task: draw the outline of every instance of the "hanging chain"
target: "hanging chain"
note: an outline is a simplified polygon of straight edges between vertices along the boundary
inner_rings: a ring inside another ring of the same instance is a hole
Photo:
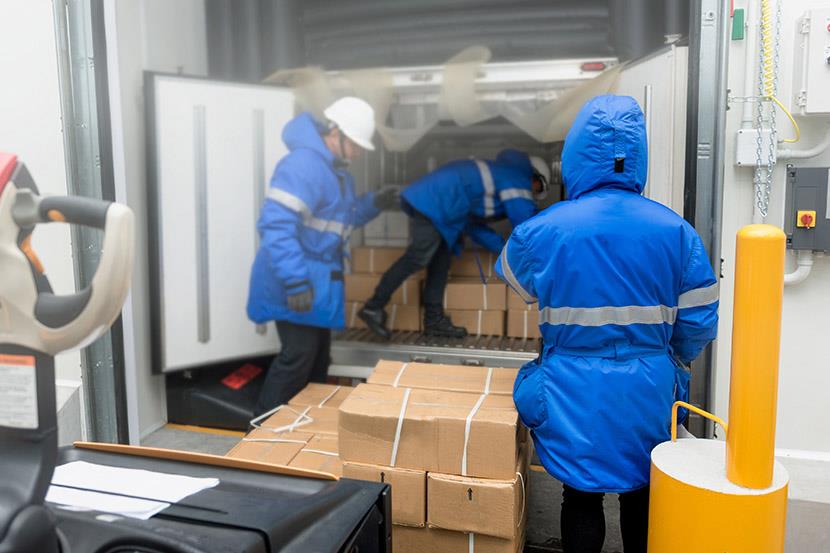
[[[766,180],[766,171],[763,165],[762,157],[763,153],[763,137],[764,119],[763,114],[765,102],[763,101],[764,93],[764,74],[763,70],[764,58],[764,50],[761,39],[761,33],[762,29],[759,28],[758,37],[759,37],[758,52],[758,101],[755,107],[757,136],[756,137],[756,164],[753,179],[756,206],[762,218],[766,217],[768,205],[764,198],[768,196]]]

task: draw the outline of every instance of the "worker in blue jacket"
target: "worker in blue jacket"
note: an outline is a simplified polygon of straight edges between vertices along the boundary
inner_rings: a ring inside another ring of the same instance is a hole
[[[414,273],[426,267],[427,273],[423,294],[424,316],[424,333],[428,335],[459,338],[466,336],[466,329],[454,325],[443,309],[443,297],[448,277],[451,255],[460,253],[464,233],[493,253],[499,253],[505,240],[487,224],[507,217],[514,226],[530,218],[536,211],[534,200],[544,196],[550,174],[548,167],[541,159],[516,150],[503,150],[494,161],[470,160],[454,161],[423,177],[406,188],[402,194],[402,208],[410,217],[410,244],[401,258],[396,261],[382,277],[374,293],[358,314],[371,330],[380,336],[388,339],[392,335],[386,325],[387,315],[384,308],[397,288]]]
[[[310,381],[325,382],[330,361],[330,342],[331,328],[344,328],[343,258],[345,245],[353,228],[365,224],[385,209],[398,204],[397,194],[393,189],[356,197],[354,190],[353,179],[347,170],[348,163],[359,156],[363,150],[373,150],[374,112],[370,105],[358,98],[344,97],[335,102],[324,111],[326,121],[317,121],[310,113],[301,113],[285,126],[282,137],[290,152],[276,166],[257,226],[261,242],[252,269],[247,310],[249,318],[256,323],[276,322],[282,349],[269,368],[256,409],[260,414],[286,402]]]
[[[569,200],[554,205],[514,230],[495,265],[496,272],[528,303],[539,302],[543,348],[540,357],[522,367],[515,382],[514,401],[523,422],[530,428],[540,459],[548,472],[565,484],[561,518],[563,546],[567,553],[601,553],[604,538],[603,492],[620,493],[622,535],[625,553],[646,553],[650,450],[670,438],[670,412],[674,400],[687,397],[690,375],[685,368],[716,336],[719,286],[699,235],[684,219],[668,208],[641,196],[647,178],[647,143],[643,115],[634,98],[609,95],[594,98],[583,107],[566,138],[562,158],[563,178]]]

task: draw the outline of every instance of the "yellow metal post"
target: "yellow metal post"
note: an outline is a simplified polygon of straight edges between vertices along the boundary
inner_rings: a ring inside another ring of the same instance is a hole
[[[780,329],[786,237],[782,229],[769,225],[750,225],[738,231],[736,256],[729,414],[729,431],[726,438],[727,478],[737,485],[749,488],[762,489],[771,486],[773,473],[779,362]]]

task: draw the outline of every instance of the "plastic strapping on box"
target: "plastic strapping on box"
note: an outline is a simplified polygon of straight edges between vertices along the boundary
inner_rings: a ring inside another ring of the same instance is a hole
[[[392,386],[394,387],[398,387],[399,383],[400,380],[403,374],[409,363],[407,362],[408,363],[403,363],[394,380]]]
[[[523,338],[527,340],[528,334],[528,311],[526,310],[524,311],[523,312]]]
[[[253,438],[243,437],[241,441],[245,442],[264,443],[287,443],[306,444],[308,441],[280,438]]]
[[[482,317],[483,311],[478,309],[477,314],[477,330],[476,335],[479,336],[481,335],[482,321]]]
[[[348,325],[350,328],[354,327],[357,311],[358,303],[353,301]]]
[[[482,286],[483,296],[483,306],[484,310],[488,310],[488,301],[487,288],[487,284],[485,281]]]
[[[521,505],[521,509],[517,524],[517,527],[521,526],[521,524],[524,514],[526,499],[526,494],[525,481],[523,476],[521,472],[516,472],[516,474],[519,478],[521,483],[522,497]]]
[[[267,430],[274,433],[281,433],[287,431],[293,431],[296,427],[306,425],[315,420],[307,414],[311,406],[306,407],[301,413],[291,407],[286,405],[280,405],[265,413],[251,420],[249,423],[254,428]],[[290,410],[298,415],[292,423],[276,428],[262,427],[260,421],[274,414],[284,408]]]
[[[443,306],[446,310],[447,306],[447,291],[446,286],[444,290],[443,301]]]
[[[375,249],[373,248],[369,248],[369,271],[370,273],[374,273],[374,257]]]
[[[390,329],[394,329],[395,328],[395,324],[397,312],[398,305],[397,304],[393,304],[391,310],[391,316],[390,316],[388,328]]]
[[[467,459],[468,455],[467,452],[472,420],[473,418],[480,408],[484,400],[487,396],[487,394],[482,394],[466,418],[465,425],[464,448],[462,457],[461,476],[467,476]]]
[[[403,302],[404,306],[409,304],[408,299],[408,289],[409,281],[407,280],[408,281],[404,281],[402,288]]]
[[[402,427],[407,406],[411,392],[411,388],[406,388],[405,391],[397,423],[396,431],[391,455],[390,466],[393,467],[396,465],[396,461],[400,439]]]
[[[318,407],[323,407],[326,402],[330,399],[336,394],[337,394],[342,387],[342,386],[337,385],[335,389],[318,404]]]
[[[299,452],[302,453],[311,453],[323,455],[327,456],[338,457],[339,455],[340,454],[328,451],[312,449],[303,449]]]
[[[490,388],[493,371],[493,367],[488,367],[488,371],[485,383],[484,391],[483,394],[486,395],[490,393]]]
[[[469,533],[468,536],[468,553],[475,553],[475,537],[474,539],[475,534],[473,533]]]

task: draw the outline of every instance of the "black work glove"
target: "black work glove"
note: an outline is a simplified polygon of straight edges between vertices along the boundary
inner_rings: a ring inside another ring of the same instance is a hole
[[[396,207],[400,204],[399,189],[390,187],[379,191],[374,194],[373,203],[376,208],[382,211],[392,209]]]
[[[313,304],[313,291],[310,287],[308,290],[294,294],[288,295],[286,299],[288,308],[293,311],[301,313],[311,311]]]

